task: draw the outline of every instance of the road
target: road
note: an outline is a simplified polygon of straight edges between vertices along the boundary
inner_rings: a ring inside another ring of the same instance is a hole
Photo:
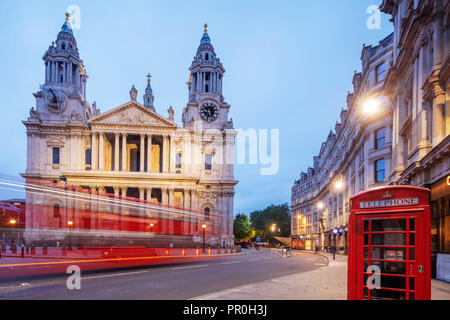
[[[239,255],[222,257],[211,260],[150,267],[131,268],[109,271],[81,273],[81,290],[69,290],[66,284],[68,275],[50,276],[42,278],[0,281],[0,299],[76,299],[86,299],[90,300],[103,299],[116,299],[125,300],[129,299],[170,300],[182,300],[198,298],[204,295],[231,289],[251,283],[263,281],[292,274],[310,271],[328,264],[328,260],[322,256],[297,252],[293,257],[282,257],[280,251],[248,251]]]

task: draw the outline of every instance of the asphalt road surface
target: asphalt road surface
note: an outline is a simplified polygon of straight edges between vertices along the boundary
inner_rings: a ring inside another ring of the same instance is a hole
[[[181,300],[190,299],[256,282],[267,280],[292,274],[314,270],[328,264],[327,259],[319,255],[295,252],[293,257],[282,257],[281,251],[247,251],[239,255],[216,258],[212,260],[157,266],[124,269],[85,273],[81,272],[81,289],[68,290],[67,285],[68,275],[49,276],[31,279],[11,280],[0,282],[0,299],[68,299],[86,299],[90,300],[103,299],[116,299],[125,300],[129,299],[170,300]]]

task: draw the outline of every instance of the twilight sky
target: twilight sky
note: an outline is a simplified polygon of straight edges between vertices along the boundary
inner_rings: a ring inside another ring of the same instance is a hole
[[[0,174],[17,176],[26,170],[26,139],[25,128],[21,121],[27,118],[29,110],[36,103],[33,94],[44,81],[44,68],[42,57],[64,23],[66,7],[76,4],[81,10],[81,28],[74,32],[88,75],[87,94],[89,103],[96,101],[102,112],[129,101],[129,91],[133,83],[138,90],[138,101],[142,103],[142,96],[146,83],[146,73],[151,72],[156,111],[167,117],[168,106],[174,106],[176,123],[181,127],[181,112],[187,101],[187,88],[188,70],[200,42],[205,21],[214,47],[226,70],[223,92],[227,102],[231,104],[231,115],[236,129],[280,129],[280,164],[278,174],[270,176],[260,176],[260,165],[235,165],[235,176],[239,183],[236,188],[235,201],[235,214],[241,212],[248,213],[271,204],[290,203],[290,188],[302,169],[306,170],[338,118],[341,108],[345,106],[347,92],[352,90],[352,77],[355,70],[361,71],[360,55],[363,43],[375,45],[393,29],[386,15],[382,14],[380,30],[369,30],[365,24],[370,15],[365,12],[370,5],[379,5],[382,0],[296,0],[268,1],[264,0],[190,1],[173,0],[113,1],[56,1],[1,0],[0,5],[0,147]],[[0,189],[0,199],[21,196]]]

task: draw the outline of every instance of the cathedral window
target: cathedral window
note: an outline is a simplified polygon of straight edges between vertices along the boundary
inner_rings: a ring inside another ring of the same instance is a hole
[[[208,207],[207,206],[204,210],[205,219],[208,221],[210,216],[210,208]]]
[[[91,165],[92,163],[92,159],[91,155],[92,155],[91,149],[86,149],[85,152],[85,164],[87,165]]]
[[[62,44],[62,50],[65,50],[66,47],[64,41]]]
[[[181,169],[182,167],[182,155],[181,153],[177,153],[176,156],[176,161],[175,165],[176,169]]]
[[[205,55],[205,60],[209,60],[209,55],[207,52]]]
[[[58,147],[53,147],[52,150],[52,164],[60,164],[60,148]]]
[[[212,170],[212,155],[210,154],[205,154],[205,170]]]

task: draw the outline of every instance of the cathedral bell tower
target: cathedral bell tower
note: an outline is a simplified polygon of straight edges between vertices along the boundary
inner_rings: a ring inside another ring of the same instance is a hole
[[[57,37],[56,41],[51,44],[43,57],[45,64],[45,81],[38,92],[34,94],[36,101],[36,110],[32,109],[29,114],[34,118],[38,118],[44,122],[62,123],[73,122],[80,122],[87,123],[89,117],[91,113],[91,109],[86,100],[86,84],[88,77],[86,74],[83,62],[80,58],[76,40],[74,36],[70,23],[70,15],[66,12],[66,19]]]
[[[188,83],[189,97],[189,101],[186,107],[183,111],[183,117],[182,119],[184,128],[193,128],[195,121],[202,121],[202,128],[212,128],[221,130],[232,127],[231,123],[228,119],[228,114],[230,106],[226,103],[222,93],[222,89],[223,77],[225,70],[216,54],[207,30],[207,25],[205,24],[202,38],[195,57],[190,68],[190,74]]]

